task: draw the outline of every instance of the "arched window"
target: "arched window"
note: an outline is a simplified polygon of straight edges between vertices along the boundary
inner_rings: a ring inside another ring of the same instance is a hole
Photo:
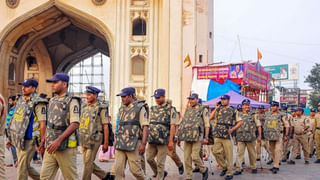
[[[9,81],[15,81],[15,66],[13,62],[12,61],[9,65],[9,69],[8,74],[9,72],[8,77]]]
[[[144,75],[145,73],[145,62],[144,57],[138,55],[138,56],[133,57],[132,60],[132,75]]]
[[[146,35],[146,21],[142,18],[139,18],[135,19],[132,23],[132,34],[133,36],[138,35]]]

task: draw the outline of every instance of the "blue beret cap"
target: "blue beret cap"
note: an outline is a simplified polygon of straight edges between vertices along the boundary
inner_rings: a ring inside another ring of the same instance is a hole
[[[87,93],[98,94],[102,91],[101,90],[95,87],[91,86],[87,86],[86,89],[86,91]]]
[[[219,98],[222,99],[228,99],[229,101],[230,97],[229,95],[223,95]]]
[[[30,79],[26,79],[24,82],[20,82],[19,85],[26,86],[38,87],[38,83],[37,80],[36,80],[32,78],[28,78]]]
[[[67,74],[63,73],[57,73],[50,79],[45,80],[48,82],[55,82],[60,81],[67,82],[68,84],[69,80],[69,76]]]
[[[242,105],[250,105],[250,100],[249,99],[245,99],[242,101]]]
[[[199,97],[197,93],[193,93],[187,98],[190,99],[198,99]]]
[[[117,94],[117,96],[121,96],[122,97],[131,95],[135,93],[135,90],[134,90],[130,87],[126,88],[125,88],[121,90],[121,93]]]
[[[161,96],[165,96],[165,90],[163,89],[157,89],[154,91],[154,95],[151,97],[160,98]]]
[[[275,101],[272,101],[270,105],[273,106],[278,106],[279,108],[279,102]]]

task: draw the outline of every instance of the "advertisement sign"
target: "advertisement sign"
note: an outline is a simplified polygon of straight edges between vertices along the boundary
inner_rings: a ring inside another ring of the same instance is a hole
[[[231,65],[230,68],[229,78],[232,79],[238,79],[243,78],[244,74],[243,64],[237,64],[235,65]]]
[[[271,78],[274,78],[276,80],[289,80],[289,66],[288,64],[284,64],[282,65],[266,66],[264,66],[265,71],[269,72],[271,74]]]
[[[299,78],[299,68],[298,64],[289,64],[289,80],[298,80]]]
[[[261,89],[268,90],[268,85],[270,78],[270,74],[263,69],[258,62],[258,65],[254,64],[251,64],[247,62],[244,64],[245,75],[243,79],[244,83],[249,85],[250,86]]]
[[[208,66],[206,67],[198,67],[197,70],[197,78],[198,80],[203,79],[225,79],[229,78],[229,71],[230,67],[229,66],[225,66],[213,67]]]

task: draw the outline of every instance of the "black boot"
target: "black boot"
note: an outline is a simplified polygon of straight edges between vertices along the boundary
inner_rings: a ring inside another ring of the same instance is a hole
[[[204,173],[202,173],[202,180],[207,180],[208,178],[208,168],[206,166],[206,169]]]
[[[192,169],[194,170],[191,172],[196,173],[200,172],[200,169],[198,168],[194,168],[196,169]]]
[[[227,169],[223,170],[220,174],[220,176],[225,176],[225,175],[227,171]]]
[[[179,167],[178,171],[179,169],[179,173],[181,176],[184,172],[184,166],[183,165],[180,167]]]
[[[297,155],[295,159],[301,159],[301,155]]]
[[[318,159],[313,163],[320,163],[320,159]]]
[[[267,162],[267,165],[271,165],[273,162],[273,160],[271,160]]]
[[[237,171],[232,175],[241,175],[243,173],[241,171]]]
[[[294,165],[295,163],[295,161],[291,160],[287,162],[289,163],[288,164]]]

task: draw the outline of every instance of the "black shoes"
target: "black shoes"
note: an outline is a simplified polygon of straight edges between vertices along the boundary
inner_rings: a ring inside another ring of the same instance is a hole
[[[260,161],[260,158],[257,158],[256,161]]]
[[[305,161],[305,164],[309,164],[309,161]]]
[[[313,163],[320,163],[320,159],[318,159]]]
[[[282,159],[281,163],[282,162],[286,162],[288,160]]]
[[[225,176],[225,175],[227,171],[227,169],[223,170],[220,174],[220,176]]]
[[[274,167],[269,170],[274,174],[278,174],[277,173],[279,170],[279,168],[276,168]]]
[[[180,167],[179,167],[178,171],[179,169],[179,173],[181,176],[184,172],[184,166],[183,165]]]
[[[241,171],[237,171],[232,175],[241,175],[243,173]]]
[[[288,164],[294,165],[295,163],[295,161],[291,160],[287,162],[289,163]]]
[[[196,169],[192,169],[194,170],[191,172],[196,173],[200,172],[200,169],[198,168],[194,168]]]
[[[114,180],[115,178],[115,176],[110,174],[110,172],[107,172],[106,176],[101,180]]]
[[[271,160],[267,162],[267,165],[271,165],[273,162],[273,160]]]
[[[202,173],[202,180],[207,180],[208,178],[208,168],[206,166],[206,169],[204,173]]]
[[[301,159],[301,155],[297,155],[295,159]]]
[[[251,173],[253,174],[257,174],[257,169],[252,169]]]
[[[228,174],[225,178],[225,180],[229,180],[233,179],[233,176],[229,175]]]

